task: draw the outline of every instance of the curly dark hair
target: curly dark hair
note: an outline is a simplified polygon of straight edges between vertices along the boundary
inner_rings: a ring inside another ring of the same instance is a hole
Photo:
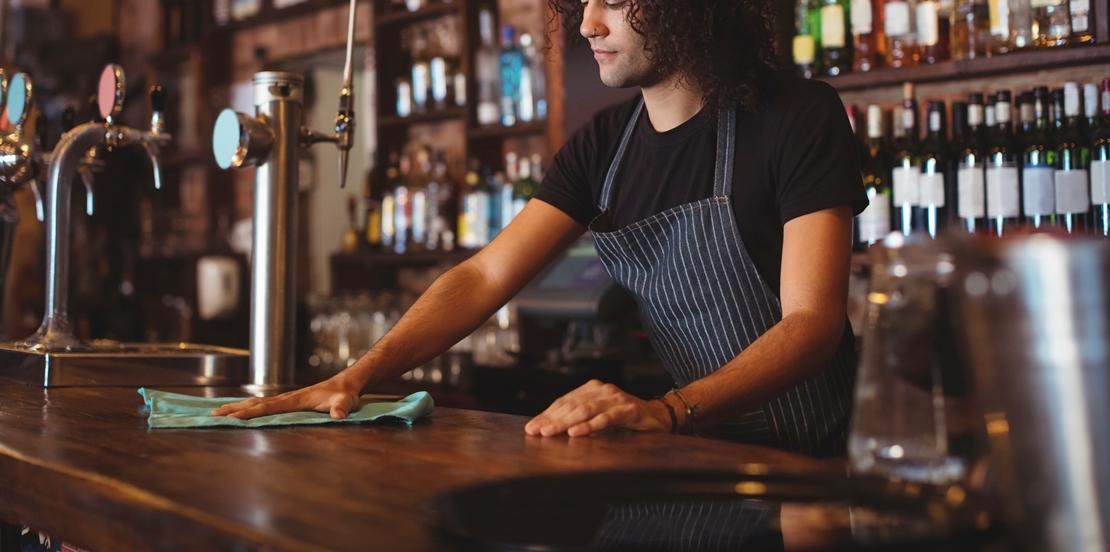
[[[620,0],[627,5],[627,18],[631,28],[645,38],[646,55],[662,74],[681,74],[683,78],[703,92],[705,104],[709,107],[736,105],[745,109],[755,109],[768,91],[778,67],[775,49],[775,7],[772,0]],[[585,5],[581,0],[548,0],[551,10],[550,27],[557,28],[560,18],[569,40],[582,39],[579,32]]]

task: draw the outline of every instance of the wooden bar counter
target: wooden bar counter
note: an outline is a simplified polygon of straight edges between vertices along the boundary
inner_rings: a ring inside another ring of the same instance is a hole
[[[412,426],[388,425],[254,429],[148,429],[142,400],[134,388],[35,388],[0,380],[0,520],[29,526],[95,552],[142,550],[254,550],[338,551],[442,549],[447,545],[422,524],[421,501],[435,493],[462,485],[515,476],[606,469],[735,469],[742,463],[763,463],[779,469],[808,471],[833,469],[829,464],[778,451],[692,437],[617,432],[585,438],[537,438],[524,436],[525,417],[440,408]],[[172,391],[219,396],[235,390],[192,388]]]

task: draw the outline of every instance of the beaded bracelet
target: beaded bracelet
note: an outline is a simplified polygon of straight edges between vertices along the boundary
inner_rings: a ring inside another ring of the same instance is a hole
[[[696,432],[697,405],[692,405],[681,393],[678,388],[674,388],[667,394],[673,394],[678,397],[685,407],[686,411],[686,416],[681,433],[686,434],[695,434]]]
[[[673,434],[677,432],[677,417],[674,408],[661,397],[656,397],[651,400],[656,400],[663,404],[667,410],[671,420],[671,428],[670,432]]]

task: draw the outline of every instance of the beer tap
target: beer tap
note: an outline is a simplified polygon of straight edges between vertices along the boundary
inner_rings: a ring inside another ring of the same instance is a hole
[[[160,146],[171,139],[154,120],[160,121],[165,97],[160,91],[150,94],[155,114],[150,131],[134,129],[120,125],[115,121],[122,110],[125,97],[125,83],[122,67],[113,64],[105,68],[100,79],[98,109],[106,121],[85,123],[70,130],[63,135],[52,152],[47,157],[45,206],[46,222],[47,264],[46,307],[44,320],[36,333],[15,346],[41,352],[89,350],[89,346],[81,343],[73,336],[67,316],[70,216],[70,202],[73,177],[94,166],[88,160],[90,150],[100,146],[111,148],[133,145],[141,146],[151,159],[156,187],[161,187],[160,163],[157,158]],[[88,192],[92,195],[91,176],[81,175]],[[19,98],[9,93],[9,104]],[[18,74],[11,84],[17,87]]]
[[[298,160],[301,148],[321,142],[334,142],[338,150],[339,186],[345,186],[355,127],[353,76],[353,48],[357,0],[350,0],[345,68],[333,134],[312,131],[303,126],[303,78],[299,75],[281,72],[262,72],[254,75],[255,115],[251,116],[226,109],[218,116],[213,135],[213,150],[217,163],[224,169],[255,166],[255,191],[253,217],[250,353],[250,391],[261,394],[292,386],[294,374],[296,242],[297,229]]]

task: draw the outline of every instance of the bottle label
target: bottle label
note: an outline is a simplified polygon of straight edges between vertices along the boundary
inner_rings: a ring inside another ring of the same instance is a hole
[[[935,173],[923,173],[919,175],[919,205],[924,206],[945,207],[945,184],[943,175]]]
[[[1093,204],[1100,205],[1110,203],[1110,161],[1102,160],[1092,161],[1090,170],[1091,194],[1091,200]]]
[[[499,108],[496,102],[487,101],[485,102],[480,102],[477,106],[477,117],[478,123],[483,125],[496,124],[499,120],[500,115]]]
[[[897,0],[893,2],[887,2],[884,6],[884,31],[887,36],[893,37],[910,34],[910,17],[909,6],[907,2]]]
[[[821,20],[821,42],[823,47],[842,48],[845,44],[845,24],[843,7],[837,4],[822,7],[820,12]]]
[[[871,243],[881,239],[891,232],[890,221],[890,199],[888,195],[882,194],[874,194],[870,199],[869,206],[858,216],[859,226],[859,241],[866,243]]]
[[[814,62],[815,54],[815,42],[813,36],[809,35],[799,35],[794,37],[793,42],[793,56],[796,64],[810,64]]]
[[[1063,170],[1055,172],[1056,213],[1061,214],[1071,214],[1086,213],[1090,208],[1090,200],[1088,190],[1088,174],[1086,170]]]
[[[957,178],[957,190],[958,194],[957,201],[958,216],[965,219],[974,218],[981,218],[985,216],[985,179],[984,172],[981,166],[966,167],[962,166],[958,169]]]
[[[915,206],[919,204],[920,192],[919,182],[920,174],[920,168],[917,166],[894,167],[892,175],[893,203],[897,206],[901,206],[906,205]]]
[[[990,29],[991,35],[1005,39],[1009,39],[1009,4],[1008,0],[989,0],[988,6],[990,18]]]
[[[968,123],[972,128],[984,124],[984,106],[976,104],[972,104],[968,106]]]
[[[929,118],[928,122],[930,131],[937,132],[941,130],[942,119],[941,112],[934,111],[929,113]]]
[[[916,13],[917,17],[918,35],[919,42],[923,46],[935,46],[939,41],[938,16],[938,11],[936,2],[930,0],[918,3]]]
[[[1048,215],[1055,213],[1055,186],[1054,169],[1050,167],[1025,167],[1022,172],[1022,182],[1023,208],[1025,216]]]
[[[870,0],[852,0],[850,6],[850,20],[852,28],[853,35],[867,35],[872,33],[873,21],[873,17]]]
[[[985,176],[987,213],[990,218],[1000,218],[1016,217],[1020,215],[1019,174],[1017,167],[987,167]]]
[[[1009,123],[1012,119],[1012,107],[1010,103],[1006,102],[1000,102],[995,104],[995,115],[997,123]]]
[[[1029,5],[1033,8],[1040,8],[1061,5],[1065,4],[1065,0],[1031,0]]]

